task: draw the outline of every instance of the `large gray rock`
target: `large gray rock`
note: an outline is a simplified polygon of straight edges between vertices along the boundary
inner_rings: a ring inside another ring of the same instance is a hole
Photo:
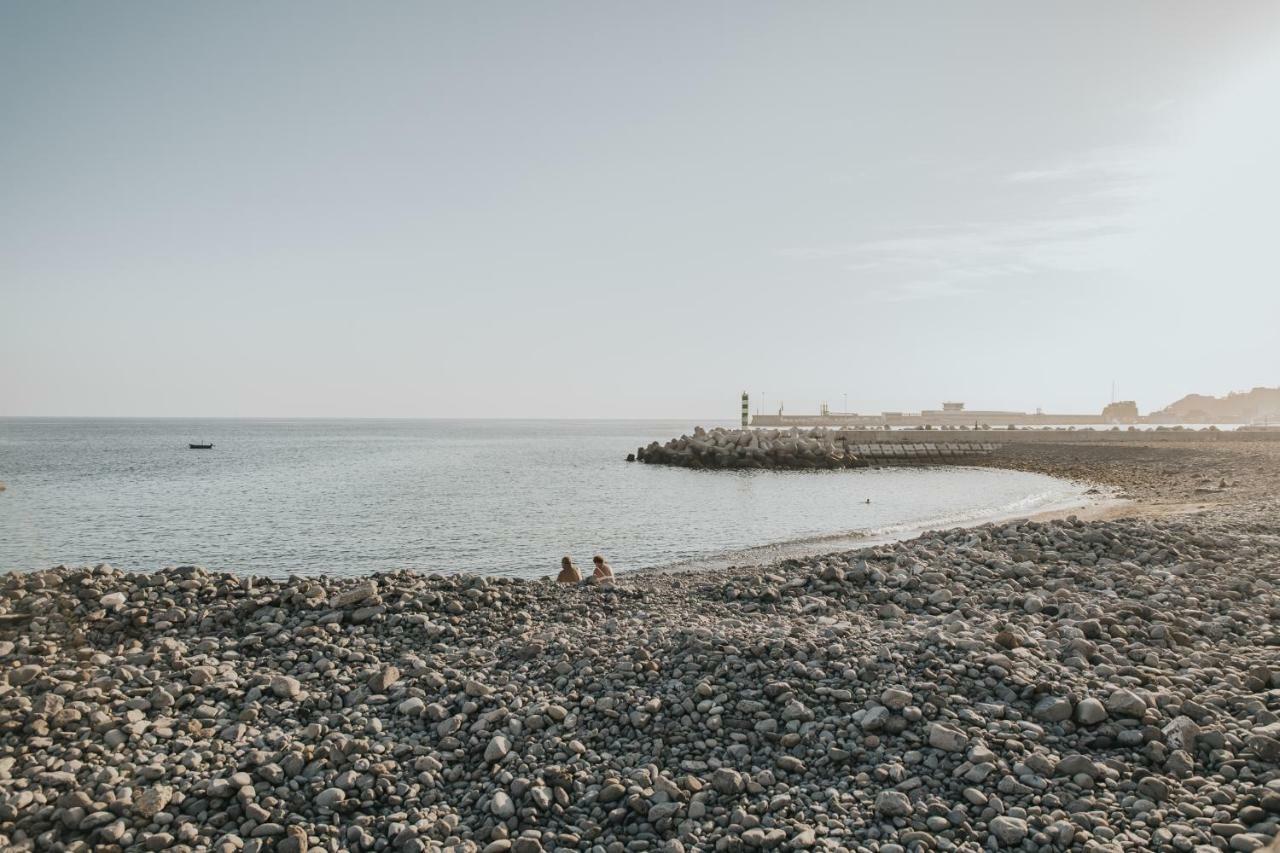
[[[991,819],[989,826],[991,835],[995,837],[1001,846],[1010,847],[1020,845],[1028,833],[1028,827],[1025,820],[1001,815]]]
[[[1107,710],[1101,701],[1093,697],[1087,697],[1079,702],[1075,709],[1075,719],[1077,723],[1086,726],[1092,726],[1107,720]]]
[[[39,676],[43,671],[42,667],[35,665],[23,665],[9,671],[8,676],[8,681],[11,686],[21,686],[29,683]]]
[[[334,595],[330,600],[330,607],[338,609],[348,608],[365,601],[378,594],[378,587],[374,581],[366,581],[357,584],[350,588]]]
[[[1079,754],[1071,754],[1062,758],[1056,766],[1055,773],[1060,776],[1074,776],[1083,774],[1096,779],[1101,775],[1101,771],[1096,762],[1087,756]]]
[[[901,711],[912,701],[912,692],[896,686],[885,689],[880,697],[881,704],[893,711]]]
[[[485,749],[484,758],[487,763],[491,763],[499,761],[506,757],[511,747],[510,742],[506,736],[500,734],[494,736],[490,741]]]
[[[968,747],[969,738],[966,734],[955,727],[936,722],[931,724],[928,729],[928,739],[930,746],[948,752],[962,752]]]
[[[602,787],[596,799],[602,803],[612,803],[622,798],[626,794],[626,789],[622,784],[615,782],[610,782]]]
[[[660,821],[672,819],[679,811],[682,805],[677,802],[668,802],[664,803],[659,803],[651,806],[646,816],[646,820],[651,824],[655,824]]]
[[[1256,733],[1249,736],[1246,742],[1248,749],[1261,760],[1272,763],[1280,763],[1280,738],[1260,733]]]
[[[861,718],[860,723],[861,728],[868,732],[877,732],[882,730],[885,726],[887,721],[891,715],[889,709],[881,705],[877,705],[866,710]]]
[[[299,680],[290,676],[282,675],[278,675],[272,678],[270,685],[270,689],[275,696],[284,699],[297,699],[302,695],[303,691]]]
[[[1169,786],[1165,781],[1153,776],[1147,776],[1138,782],[1136,788],[1139,795],[1156,803],[1160,803],[1167,799],[1169,791]]]
[[[382,668],[370,678],[368,684],[369,688],[373,693],[378,694],[385,693],[388,689],[399,681],[401,674],[397,667],[391,665]]]
[[[711,785],[718,792],[725,795],[733,795],[742,793],[745,789],[745,781],[740,773],[730,768],[718,768],[711,777]]]
[[[1071,718],[1073,709],[1070,699],[1063,697],[1046,696],[1039,701],[1033,709],[1033,716],[1037,719],[1047,722],[1061,722]]]
[[[1110,714],[1122,717],[1139,718],[1143,717],[1147,709],[1145,701],[1134,692],[1126,689],[1117,689],[1110,694],[1106,702],[1106,708]]]
[[[1165,725],[1162,731],[1167,746],[1172,750],[1181,750],[1191,754],[1195,753],[1200,730],[1198,724],[1190,718],[1184,715],[1179,715]]]
[[[494,815],[500,819],[505,820],[514,816],[516,812],[516,806],[510,796],[504,791],[498,790],[493,796],[491,804],[491,810]]]
[[[319,808],[326,809],[331,809],[343,802],[346,798],[346,792],[339,788],[333,787],[324,790],[315,796],[314,801]]]
[[[174,790],[171,786],[160,784],[155,784],[139,790],[134,796],[133,813],[146,820],[151,820],[166,808],[173,798]]]
[[[907,794],[898,791],[884,790],[877,795],[874,805],[877,813],[886,817],[910,816],[914,811],[914,807]]]

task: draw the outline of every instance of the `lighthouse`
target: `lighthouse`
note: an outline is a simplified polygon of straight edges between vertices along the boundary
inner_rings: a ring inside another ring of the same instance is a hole
[[[748,428],[749,424],[749,399],[747,391],[743,391],[741,395],[741,427],[744,429]]]

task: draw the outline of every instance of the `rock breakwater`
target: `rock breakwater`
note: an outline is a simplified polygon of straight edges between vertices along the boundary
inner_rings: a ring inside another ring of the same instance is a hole
[[[636,450],[635,459],[642,462],[693,468],[739,469],[763,468],[778,469],[832,469],[867,467],[870,463],[838,441],[834,431],[823,428],[780,430],[761,430],[716,428],[709,431],[697,426],[691,436],[685,435],[662,444],[655,442]]]
[[[768,467],[772,469],[837,469],[841,467],[866,467],[870,464],[837,441],[835,431],[821,428],[777,430],[716,428],[710,431],[695,426],[694,434],[672,439],[665,444],[654,442],[636,450],[634,459],[654,465],[676,465],[682,467],[718,467],[722,469],[749,469],[753,467]]]
[[[628,456],[626,460],[693,468],[730,469],[756,468],[804,470],[854,468],[884,465],[962,463],[988,455],[1000,445],[984,442],[897,442],[849,443],[842,432],[819,427],[806,430],[793,429],[784,431],[714,429],[709,432],[697,426],[692,436],[685,435],[661,445],[656,441]]]

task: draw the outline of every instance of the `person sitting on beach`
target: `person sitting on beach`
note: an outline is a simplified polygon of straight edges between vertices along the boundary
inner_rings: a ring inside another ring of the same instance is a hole
[[[561,564],[562,568],[556,580],[561,583],[579,583],[582,579],[581,572],[573,562],[570,556],[567,555],[562,558]]]
[[[593,577],[598,581],[605,582],[612,582],[614,579],[614,574],[612,568],[604,559],[600,554],[593,557],[593,562],[595,566],[593,573]]]

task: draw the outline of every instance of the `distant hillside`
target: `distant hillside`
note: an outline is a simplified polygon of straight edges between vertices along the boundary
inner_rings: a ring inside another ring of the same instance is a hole
[[[1152,420],[1168,420],[1187,423],[1249,423],[1264,419],[1280,421],[1280,388],[1257,387],[1247,392],[1233,392],[1224,397],[1215,397],[1191,393],[1150,416]]]

